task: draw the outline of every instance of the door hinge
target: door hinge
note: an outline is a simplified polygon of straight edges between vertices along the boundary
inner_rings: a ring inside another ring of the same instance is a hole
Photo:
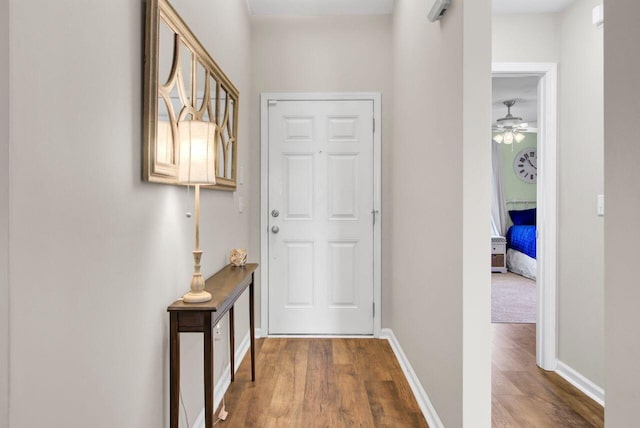
[[[379,210],[372,210],[371,212],[373,215],[373,226],[375,226],[376,222],[376,217],[379,212]]]
[[[373,311],[373,318],[375,318],[375,302],[372,303]]]
[[[374,117],[373,119],[373,133],[375,133],[376,127],[376,122]]]
[[[271,99],[269,99],[268,102],[268,106],[276,106],[277,104],[277,100]]]

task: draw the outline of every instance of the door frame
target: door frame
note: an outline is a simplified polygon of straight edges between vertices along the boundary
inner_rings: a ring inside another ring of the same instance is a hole
[[[261,319],[261,334],[265,337],[269,335],[269,307],[268,303],[269,289],[269,247],[268,212],[269,146],[268,107],[270,102],[287,101],[372,101],[374,113],[373,154],[373,205],[372,209],[377,211],[376,220],[373,230],[373,270],[374,325],[373,332],[374,337],[380,337],[382,304],[381,299],[381,225],[383,216],[381,198],[381,94],[376,92],[354,93],[261,93],[260,105],[261,179],[261,213],[260,218],[261,260],[260,279]]]
[[[537,365],[546,370],[554,372],[557,368],[557,225],[557,138],[558,80],[556,63],[492,63],[492,77],[516,77],[535,76],[540,77],[538,92],[538,163],[540,167],[537,180],[537,223],[538,227],[537,274],[536,361]]]

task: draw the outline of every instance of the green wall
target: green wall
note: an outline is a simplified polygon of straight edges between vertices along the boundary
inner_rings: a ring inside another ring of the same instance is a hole
[[[537,133],[525,133],[526,137],[521,143],[516,143],[509,145],[502,145],[503,179],[505,198],[506,201],[513,200],[529,200],[536,201],[537,184],[533,183],[526,183],[522,181],[514,174],[513,163],[516,155],[524,148],[537,147]],[[518,207],[524,209],[523,204]]]

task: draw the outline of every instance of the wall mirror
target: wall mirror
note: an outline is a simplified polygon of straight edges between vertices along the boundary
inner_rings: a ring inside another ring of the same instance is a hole
[[[178,158],[179,154],[178,122],[188,120],[202,120],[214,123],[216,130],[216,185],[206,187],[227,190],[235,190],[237,171],[237,133],[239,94],[238,90],[223,72],[167,0],[147,0],[147,10],[145,36],[144,103],[143,118],[143,180],[177,185]]]

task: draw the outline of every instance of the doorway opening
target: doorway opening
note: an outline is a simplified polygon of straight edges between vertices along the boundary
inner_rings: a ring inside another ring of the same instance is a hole
[[[492,121],[494,125],[492,137],[492,323],[511,324],[536,324],[536,279],[537,275],[536,244],[537,223],[536,219],[537,183],[538,168],[537,161],[538,93],[539,77],[535,76],[519,77],[493,77],[492,88]]]
[[[536,227],[535,233],[536,275],[537,288],[536,299],[536,364],[547,371],[555,370],[557,365],[556,338],[557,334],[556,307],[556,251],[557,209],[556,197],[557,193],[556,129],[557,115],[557,65],[552,63],[493,63],[493,78],[530,78],[536,80],[537,116],[537,133],[536,164],[537,180],[535,217]]]

